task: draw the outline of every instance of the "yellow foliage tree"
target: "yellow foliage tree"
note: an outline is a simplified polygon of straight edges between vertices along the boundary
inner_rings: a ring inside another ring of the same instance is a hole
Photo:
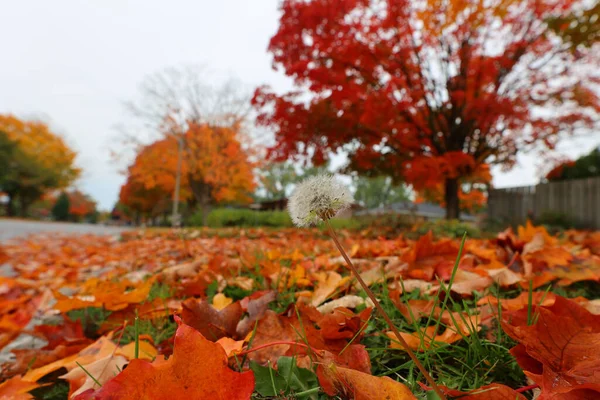
[[[14,146],[9,159],[9,173],[1,181],[2,190],[9,195],[8,214],[15,214],[15,203],[18,199],[21,216],[26,215],[28,207],[48,190],[65,188],[73,182],[80,174],[81,170],[75,166],[76,152],[71,149],[59,135],[51,131],[47,124],[37,121],[26,121],[10,115],[0,115],[0,130]]]

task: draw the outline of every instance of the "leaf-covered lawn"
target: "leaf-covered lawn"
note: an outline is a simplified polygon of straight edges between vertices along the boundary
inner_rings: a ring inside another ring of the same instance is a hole
[[[157,231],[127,234],[122,238],[46,235],[0,246],[0,383],[0,398],[81,399],[224,399],[273,398],[324,399],[435,398],[428,385],[351,275],[330,238],[319,230],[223,230]],[[528,225],[490,239],[467,239],[455,269],[461,243],[458,239],[435,239],[429,234],[414,240],[381,232],[342,233],[342,241],[362,275],[413,350],[447,396],[465,399],[502,399],[529,398],[541,390],[540,399],[582,399],[600,397],[600,301],[600,232],[568,231],[558,237],[549,235],[544,228]]]

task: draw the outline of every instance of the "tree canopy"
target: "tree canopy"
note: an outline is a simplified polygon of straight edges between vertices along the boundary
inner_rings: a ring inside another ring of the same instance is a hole
[[[357,203],[367,208],[375,208],[394,203],[408,201],[409,199],[409,193],[405,185],[398,185],[394,183],[391,177],[382,176],[372,177],[359,176],[354,179],[356,190],[354,198]]]
[[[251,201],[250,195],[254,189],[253,164],[249,159],[249,155],[240,142],[239,132],[232,128],[213,126],[206,124],[192,124],[183,137],[184,143],[180,199],[184,201],[192,201],[201,206],[207,215],[209,207],[216,203],[246,203]],[[120,201],[134,210],[144,213],[153,213],[154,208],[170,201],[174,189],[177,164],[178,139],[174,136],[168,136],[149,145],[143,147],[128,170],[128,179],[121,189]]]
[[[0,115],[0,132],[4,132],[0,139],[2,156],[9,167],[0,178],[0,189],[9,195],[8,214],[12,215],[16,212],[15,205],[18,201],[20,214],[25,215],[30,205],[48,191],[68,187],[80,174],[80,169],[74,165],[76,154],[59,135],[51,131],[47,124],[37,121],[25,121],[11,115]]]
[[[70,204],[69,197],[66,192],[61,192],[54,204],[51,211],[52,215],[56,221],[67,221],[69,218],[69,212]]]
[[[550,171],[547,173],[546,178],[549,181],[557,181],[573,179],[580,179],[600,176],[600,147],[594,149],[589,153],[580,157],[576,161],[568,160],[563,162],[556,166]]]
[[[561,18],[570,18],[577,9],[586,8],[582,1],[476,0],[284,0],[279,28],[269,43],[275,66],[294,79],[296,90],[279,95],[264,87],[257,89],[253,101],[259,112],[258,122],[275,130],[276,143],[269,155],[278,161],[291,157],[308,157],[318,164],[341,149],[348,154],[350,170],[378,172],[412,184],[418,190],[442,186],[448,217],[458,217],[461,179],[475,173],[482,164],[500,164],[509,169],[515,162],[517,153],[538,146],[551,150],[562,136],[588,132],[599,125],[600,102],[596,90],[600,81],[597,71],[600,59],[597,42],[582,46],[548,26]]]

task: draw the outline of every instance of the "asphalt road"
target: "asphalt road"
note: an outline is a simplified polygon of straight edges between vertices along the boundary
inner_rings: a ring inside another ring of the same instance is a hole
[[[0,242],[15,238],[37,233],[54,232],[73,234],[83,233],[103,235],[114,235],[132,228],[122,227],[107,226],[91,224],[48,222],[8,219],[0,218]]]

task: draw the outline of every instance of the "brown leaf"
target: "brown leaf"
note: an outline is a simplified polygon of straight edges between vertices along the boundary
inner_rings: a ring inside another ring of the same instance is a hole
[[[182,318],[185,323],[202,333],[207,339],[215,341],[224,336],[236,336],[236,327],[243,313],[242,307],[239,302],[231,304],[220,311],[211,306],[207,301],[192,298],[185,300],[182,304]]]
[[[256,320],[260,319],[268,309],[269,303],[275,300],[276,296],[275,291],[258,291],[240,301],[241,308],[249,314],[239,322],[236,328],[237,335],[241,338],[246,336],[251,330]]]

